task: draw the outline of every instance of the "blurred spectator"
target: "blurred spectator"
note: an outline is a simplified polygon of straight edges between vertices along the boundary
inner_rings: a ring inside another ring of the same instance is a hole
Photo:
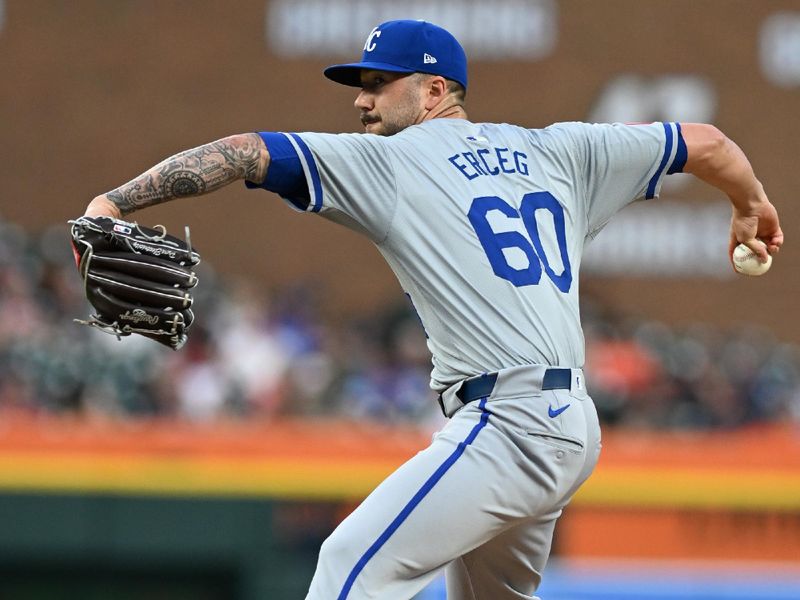
[[[355,320],[342,320],[324,313],[316,286],[302,282],[268,294],[244,282],[222,282],[210,268],[203,266],[196,307],[199,316],[186,347],[177,353],[134,335],[121,342],[104,333],[74,324],[72,319],[89,313],[62,226],[54,227],[35,239],[17,226],[0,220],[0,412],[75,412],[89,418],[132,418],[156,416],[206,422],[218,419],[261,419],[292,415],[368,419],[436,425],[442,418],[429,385],[430,358],[420,323],[410,304],[398,306]],[[604,423],[651,428],[730,428],[758,422],[800,420],[800,347],[778,343],[768,332],[748,329],[727,333],[699,325],[680,329],[609,313],[604,307],[585,301],[583,309],[587,354],[587,381]]]

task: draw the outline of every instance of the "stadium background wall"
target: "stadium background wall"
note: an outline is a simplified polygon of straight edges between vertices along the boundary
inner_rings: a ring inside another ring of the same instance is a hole
[[[18,600],[159,598],[211,600],[300,597],[310,577],[320,539],[380,478],[427,442],[419,432],[304,423],[256,430],[182,432],[174,423],[154,424],[148,432],[128,424],[98,432],[87,423],[37,421],[29,424],[0,422],[0,598]],[[278,54],[268,38],[270,6],[292,2],[241,0],[237,3],[136,0],[66,2],[0,0],[0,110],[4,147],[0,169],[2,218],[34,231],[60,226],[81,212],[90,198],[115,186],[176,151],[236,132],[256,130],[358,131],[352,91],[329,83],[321,75],[322,67],[358,51],[320,56]],[[714,91],[710,119],[745,149],[788,225],[797,222],[800,170],[793,166],[800,153],[800,77],[781,85],[768,79],[759,63],[765,23],[775,14],[800,14],[798,0],[559,1],[529,0],[555,8],[557,35],[550,52],[534,58],[478,59],[471,62],[469,104],[471,119],[510,121],[537,128],[561,120],[591,120],[610,84],[629,75],[647,90],[671,76],[698,78]],[[800,569],[800,452],[795,431],[759,430],[709,437],[608,432],[601,468],[567,511],[557,537],[556,557],[650,558],[776,562]],[[328,312],[357,314],[403,296],[375,249],[356,235],[317,219],[292,213],[273,196],[233,186],[210,198],[155,207],[136,216],[144,223],[163,223],[174,233],[190,223],[195,244],[217,270],[274,288],[301,279],[320,283]],[[698,321],[728,328],[743,316],[789,342],[800,340],[800,320],[794,318],[800,283],[800,250],[787,226],[787,245],[769,275],[761,279],[583,274],[582,290],[626,314],[640,313],[678,325]],[[690,207],[722,200],[712,189],[692,182],[664,197]],[[662,107],[650,106],[642,120],[677,119]],[[322,439],[329,445],[315,448],[309,441]]]

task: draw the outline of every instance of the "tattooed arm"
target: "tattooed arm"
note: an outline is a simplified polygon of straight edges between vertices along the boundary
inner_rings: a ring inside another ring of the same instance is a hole
[[[163,161],[129,182],[105,194],[96,197],[88,206],[85,215],[90,216],[109,216],[120,218],[136,210],[178,198],[196,196],[213,191],[235,181],[243,179],[257,183],[264,182],[269,164],[269,154],[260,135],[253,133],[232,136],[192,149],[181,152]]]

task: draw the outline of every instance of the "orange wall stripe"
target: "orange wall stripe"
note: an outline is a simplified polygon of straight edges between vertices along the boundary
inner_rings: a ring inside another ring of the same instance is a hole
[[[124,422],[90,422],[74,418],[15,417],[4,414],[0,420],[0,491],[155,494],[194,494],[355,500],[364,496],[399,465],[429,444],[430,432],[416,428],[336,421],[227,422],[201,426],[163,420]],[[800,432],[790,427],[770,427],[722,433],[675,433],[611,430],[604,433],[604,446],[598,470],[573,500],[576,506],[718,508],[790,511],[800,510]]]

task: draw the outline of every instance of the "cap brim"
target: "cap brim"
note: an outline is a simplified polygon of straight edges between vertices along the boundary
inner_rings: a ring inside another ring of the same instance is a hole
[[[413,73],[415,71],[406,67],[397,66],[389,63],[373,62],[360,62],[358,63],[353,63],[333,65],[326,68],[323,73],[328,78],[335,82],[346,85],[356,87],[361,87],[361,69],[368,69],[402,73]]]

